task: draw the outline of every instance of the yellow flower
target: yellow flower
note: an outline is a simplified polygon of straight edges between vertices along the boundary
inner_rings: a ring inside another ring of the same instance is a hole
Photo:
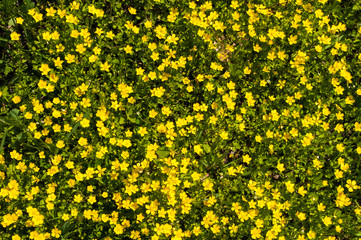
[[[80,34],[79,31],[75,30],[72,30],[70,36],[74,38],[78,38]]]
[[[103,28],[96,28],[95,34],[96,33],[99,37],[104,31],[101,29]]]
[[[220,137],[225,140],[229,139],[228,134],[229,133],[223,130],[220,134]]]
[[[306,191],[302,185],[298,190],[298,193],[303,196],[305,196],[306,192],[307,194],[307,189]]]
[[[55,31],[51,34],[51,38],[54,40],[58,40],[60,36],[60,34],[56,31]]]
[[[294,185],[290,180],[285,183],[286,185],[287,190],[291,193],[295,192],[294,191],[294,187],[295,183]]]
[[[61,149],[61,147],[62,149],[65,145],[63,140],[59,140],[56,145],[56,147]]]
[[[335,128],[335,132],[336,131],[339,133],[344,131],[343,124],[337,124]]]
[[[195,145],[194,148],[194,152],[195,152],[199,155],[201,155],[203,151],[202,147],[200,146],[202,145],[197,144],[199,145]]]
[[[42,137],[42,133],[40,132],[35,132],[34,137],[36,139],[40,139]]]
[[[112,31],[110,31],[106,33],[106,37],[111,39],[112,41],[114,37],[115,36]]]
[[[125,52],[128,54],[132,54],[132,47],[128,45],[125,47],[124,48]]]
[[[343,177],[343,171],[342,171],[338,169],[337,168],[335,172],[334,172],[336,179],[344,178]]]
[[[16,235],[13,235],[11,240],[21,240],[21,238],[18,234],[14,234]]]
[[[37,22],[41,21],[43,18],[43,14],[39,13],[35,13],[33,16],[34,20]]]
[[[301,221],[305,220],[306,219],[306,215],[305,214],[301,212],[297,212],[296,215]]]
[[[28,10],[28,14],[32,16],[35,14],[35,8]]]
[[[165,39],[166,37],[167,32],[167,28],[165,27],[163,27],[159,25],[155,28],[154,32],[155,30],[156,36],[160,39]]]
[[[55,16],[55,15],[57,11],[52,7],[48,8],[46,8],[47,15],[46,13],[47,16],[53,16],[51,17]]]
[[[276,168],[277,168],[281,173],[285,170],[284,165],[283,163],[278,163]]]
[[[251,231],[252,239],[257,239],[262,237],[261,233],[261,229],[254,227]]]
[[[89,58],[89,62],[93,63],[94,62],[99,58],[95,55],[91,55]]]
[[[78,141],[79,145],[84,146],[86,146],[88,143],[86,138],[81,137]]]
[[[76,45],[76,51],[80,53],[81,54],[83,54],[86,50],[86,46],[85,48],[84,44],[80,44]]]
[[[43,39],[47,41],[49,41],[51,38],[51,36],[49,32],[44,32],[42,35]]]
[[[95,14],[96,13],[96,9],[94,5],[89,5],[88,8],[88,12],[92,14]]]
[[[321,45],[317,45],[316,47],[315,45],[315,49],[317,52],[321,52],[322,50],[322,46]]]
[[[21,25],[22,25],[22,24],[24,20],[22,17],[18,17],[17,19],[16,17],[16,22]]]
[[[255,138],[256,142],[261,142],[263,138],[259,135],[258,134]]]
[[[172,112],[170,108],[166,106],[163,106],[161,110],[162,110],[162,114],[163,114],[167,116],[169,116]]]
[[[340,86],[336,86],[335,89],[334,89],[337,95],[342,95],[344,90],[344,88]]]
[[[247,153],[246,155],[242,156],[243,162],[244,162],[248,165],[252,159]]]
[[[134,15],[136,14],[136,9],[132,7],[129,7],[128,9],[131,14]]]
[[[78,18],[77,17],[72,15],[73,14],[70,14],[66,16],[66,22],[69,23],[77,24],[78,22]]]
[[[78,10],[79,9],[80,3],[79,3],[75,1],[74,1],[70,4],[73,11],[74,10]]]
[[[58,44],[57,46],[56,44],[57,52],[61,52],[64,51],[65,47],[61,44]]]
[[[322,219],[323,223],[327,226],[331,225],[332,223],[331,217],[325,216],[327,217],[325,217]]]
[[[148,75],[148,77],[152,80],[153,80],[157,78],[157,73],[153,72],[150,72]]]
[[[152,22],[149,20],[147,20],[144,24],[146,28],[151,28],[152,26]]]
[[[21,100],[21,98],[20,97],[16,95],[16,96],[13,97],[12,100],[15,104],[19,103]]]
[[[15,32],[13,32],[10,34],[11,40],[12,40],[16,41],[21,39],[20,38],[21,35]]]
[[[56,228],[54,228],[53,230],[52,228],[51,235],[52,237],[59,238],[61,234],[61,230],[60,230]]]
[[[240,131],[244,131],[245,129],[245,125],[242,121],[242,123],[240,123],[238,127]]]
[[[346,187],[348,188],[349,192],[353,192],[355,190],[360,188],[361,187],[357,186],[357,184],[355,180],[352,180],[348,179],[347,182]]]
[[[65,57],[65,60],[68,62],[66,63],[71,63],[75,62],[75,55],[69,54],[68,53]]]
[[[95,13],[97,18],[98,16],[100,18],[104,16],[104,11],[101,9],[96,9]]]
[[[251,73],[251,69],[248,67],[247,67],[244,69],[244,73],[248,75],[249,74]]]
[[[124,231],[124,227],[122,225],[118,224],[117,223],[114,229],[115,234],[119,235],[123,233]]]
[[[109,62],[104,62],[106,63],[100,63],[100,70],[109,72],[109,68],[112,66],[107,63]]]
[[[70,161],[69,161],[64,165],[69,169],[73,169],[74,167],[74,162]]]
[[[49,64],[41,64],[41,67],[38,69],[41,71],[42,75],[47,75],[51,70],[48,65]]]
[[[96,47],[93,48],[93,51],[95,55],[99,55],[101,53],[101,49],[100,48],[96,46]]]
[[[45,89],[47,86],[47,82],[42,80],[39,80],[38,85],[39,89]]]
[[[340,152],[343,152],[345,148],[343,144],[341,143],[340,143],[336,145],[336,149]]]
[[[354,105],[353,104],[355,101],[352,96],[348,96],[345,100],[345,103],[350,105]]]
[[[54,74],[50,74],[49,80],[55,83],[58,81],[59,77],[57,76],[53,73]]]
[[[95,196],[91,196],[88,198],[88,202],[91,204],[93,204],[97,201]]]
[[[214,184],[207,178],[203,183],[203,186],[206,191],[208,191],[206,190],[212,191],[213,189]]]
[[[57,110],[53,110],[52,115],[54,118],[58,118],[61,117],[61,112]]]
[[[357,147],[356,150],[357,153],[360,154],[361,154],[361,147]]]
[[[140,127],[140,130],[139,128],[138,132],[142,137],[148,133],[147,128],[145,127]]]
[[[89,120],[85,118],[84,119],[80,121],[81,126],[85,128],[89,127],[90,125],[90,120]]]
[[[150,118],[154,118],[159,114],[153,109],[149,111],[149,116]]]
[[[316,237],[316,233],[314,231],[310,230],[307,234],[307,237],[310,239],[315,239]]]

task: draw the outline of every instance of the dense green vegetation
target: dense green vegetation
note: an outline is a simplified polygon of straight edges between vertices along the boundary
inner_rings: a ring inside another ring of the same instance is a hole
[[[182,0],[32,1],[2,0],[0,4],[0,233],[1,239],[105,239],[169,239],[173,240],[188,239],[318,239],[361,239],[361,180],[360,171],[361,137],[361,49],[361,2],[321,0],[186,1]]]

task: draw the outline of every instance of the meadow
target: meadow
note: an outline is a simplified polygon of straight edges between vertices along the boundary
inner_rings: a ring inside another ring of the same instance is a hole
[[[102,0],[1,0],[0,5],[0,239],[9,240],[83,239],[88,240],[144,239],[157,240],[207,239],[324,240],[361,240],[361,79],[361,2],[356,0],[192,0]]]

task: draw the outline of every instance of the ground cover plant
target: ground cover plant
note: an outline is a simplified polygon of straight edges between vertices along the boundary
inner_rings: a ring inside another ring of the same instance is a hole
[[[361,5],[360,1],[314,0],[192,1],[178,0],[68,1],[2,0],[0,7],[0,239],[27,239],[152,239],[281,239],[361,239],[361,179],[360,175],[361,89],[360,77],[361,71]]]

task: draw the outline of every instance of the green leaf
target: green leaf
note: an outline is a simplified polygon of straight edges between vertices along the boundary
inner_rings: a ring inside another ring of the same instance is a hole
[[[12,129],[10,128],[8,129],[6,129],[3,136],[0,147],[0,153],[2,153],[4,144],[5,144],[6,137],[9,129]]]
[[[16,137],[18,140],[21,140],[23,135],[23,133],[18,134]]]
[[[8,117],[2,117],[4,118],[0,118],[0,123],[1,123],[8,126],[12,126],[14,124],[13,121],[8,119]]]
[[[207,169],[209,166],[209,165],[206,161],[202,160],[200,160],[201,165],[202,163]]]
[[[15,120],[19,120],[18,116],[19,114],[19,110],[17,109],[12,109],[9,114],[10,114],[11,117]]]
[[[71,234],[75,232],[76,229],[74,228],[74,224],[73,224],[68,221],[64,223],[61,229],[62,233],[62,239],[68,239],[68,238]]]
[[[233,143],[235,148],[238,149],[242,148],[241,147],[239,143],[237,142],[235,142]]]
[[[121,125],[125,123],[125,119],[122,117],[120,117],[119,121],[119,125],[120,123]]]
[[[128,116],[128,118],[131,122],[136,123],[136,118],[135,118]]]
[[[33,2],[30,1],[32,0],[28,0],[24,1],[26,2],[26,7],[27,9],[31,9],[35,7],[35,3]]]
[[[210,146],[208,144],[204,144],[203,147],[206,153],[211,153],[211,149],[212,150]]]
[[[361,10],[361,5],[354,5],[352,9],[352,10],[356,11]]]
[[[170,152],[167,150],[157,150],[157,153],[160,158],[164,158],[168,157]]]
[[[15,165],[11,164],[9,165],[8,165],[6,170],[7,174],[8,175],[12,175],[12,171],[13,172],[15,167],[13,166]]]
[[[80,121],[76,123],[72,129],[71,132],[70,132],[66,135],[65,140],[68,141],[71,135],[76,131],[80,124]]]
[[[133,115],[133,110],[131,109],[130,108],[128,112],[127,110],[127,114],[126,114],[129,121],[133,122],[134,124],[136,121],[136,119]]]
[[[8,26],[11,27],[15,25],[16,24],[14,20],[15,19],[10,19],[8,23]]]
[[[326,152],[327,155],[331,155],[333,151],[333,146],[332,146],[328,148],[327,148],[325,152]]]
[[[68,141],[71,135],[76,131],[80,124],[80,121],[76,123],[72,129],[71,132],[66,135],[65,140]],[[90,115],[90,111],[89,111],[85,114],[84,118],[86,118]]]

